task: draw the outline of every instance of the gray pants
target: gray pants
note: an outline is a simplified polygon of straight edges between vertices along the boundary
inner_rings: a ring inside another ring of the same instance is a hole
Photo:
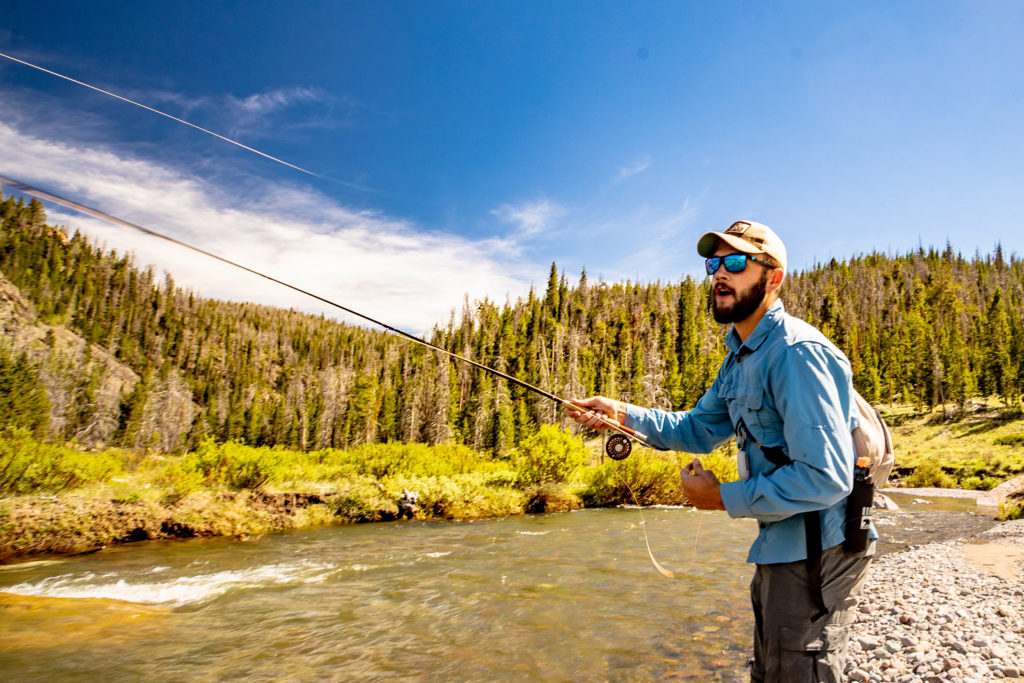
[[[751,585],[751,598],[755,619],[754,658],[750,681],[772,683],[791,681],[797,683],[842,681],[850,627],[855,619],[859,593],[865,580],[871,557],[846,554],[840,544],[824,551],[822,557],[822,593],[828,613],[812,623],[811,618],[817,611],[811,599],[807,573],[804,561],[775,564],[757,565]]]

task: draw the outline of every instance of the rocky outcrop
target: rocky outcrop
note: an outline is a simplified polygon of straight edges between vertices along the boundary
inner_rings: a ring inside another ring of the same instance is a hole
[[[1001,504],[1005,503],[1008,499],[1024,497],[1024,474],[1010,479],[980,496],[977,501],[978,506],[998,509]]]
[[[81,337],[61,325],[47,324],[40,320],[34,308],[20,293],[16,287],[0,274],[0,335],[15,354],[25,353],[38,368],[40,380],[44,386],[50,406],[50,433],[58,438],[73,438],[85,445],[105,444],[116,430],[121,400],[138,382],[139,376],[129,367],[121,363],[109,352],[96,344],[89,344]],[[79,395],[80,388],[90,381],[97,382],[86,411],[92,418],[72,429],[67,423],[69,413],[83,413]]]

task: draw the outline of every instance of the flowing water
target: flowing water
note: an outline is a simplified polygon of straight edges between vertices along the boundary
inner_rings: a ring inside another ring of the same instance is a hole
[[[751,521],[675,508],[657,508],[643,511],[657,560],[677,574],[675,581],[657,574],[646,555],[637,509],[600,509],[459,523],[413,522],[334,527],[269,536],[244,542],[223,539],[142,543],[108,549],[92,555],[0,567],[0,671],[4,680],[395,680],[535,680],[539,681],[654,680],[732,681],[745,679],[751,624],[746,590],[751,570],[743,561],[756,527]],[[943,535],[991,522],[969,515],[966,506],[887,513],[881,526],[887,549],[939,539],[926,529],[941,528]]]

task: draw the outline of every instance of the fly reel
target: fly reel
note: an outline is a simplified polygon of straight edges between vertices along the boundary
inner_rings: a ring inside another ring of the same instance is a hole
[[[628,437],[617,432],[609,437],[605,445],[605,451],[608,456],[614,460],[622,460],[630,455],[632,448],[632,443]]]

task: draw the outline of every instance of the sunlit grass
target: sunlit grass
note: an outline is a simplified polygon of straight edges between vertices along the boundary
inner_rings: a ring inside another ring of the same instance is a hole
[[[1011,477],[1024,473],[1024,441],[1018,441],[1016,436],[1024,434],[1024,417],[1019,410],[1007,407],[995,400],[990,399],[973,404],[971,409],[964,411],[938,408],[920,414],[909,406],[899,406],[883,412],[892,430],[895,450],[894,482],[908,486],[933,486],[988,490]]]

